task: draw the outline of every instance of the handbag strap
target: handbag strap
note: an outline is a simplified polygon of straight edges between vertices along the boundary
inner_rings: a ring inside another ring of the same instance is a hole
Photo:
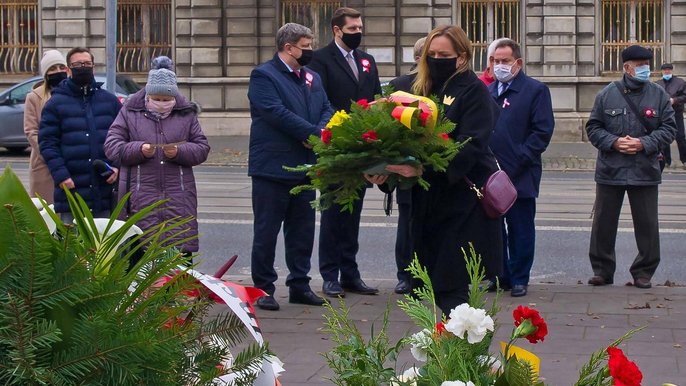
[[[643,115],[639,111],[636,105],[631,100],[628,96],[629,90],[623,87],[620,81],[613,82],[624,99],[632,111],[644,127],[647,133],[650,134],[653,130]]]
[[[477,196],[478,199],[482,199],[485,197],[484,196],[481,190],[465,175],[463,179],[468,185],[470,189],[474,191]],[[494,159],[496,163],[498,170],[502,170],[497,160],[494,155]],[[492,151],[491,154],[493,154]],[[490,152],[490,147],[489,150]]]

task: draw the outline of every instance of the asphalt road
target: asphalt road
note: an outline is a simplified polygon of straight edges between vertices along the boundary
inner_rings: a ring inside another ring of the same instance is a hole
[[[580,281],[585,282],[592,273],[588,259],[588,249],[594,192],[593,174],[589,172],[559,172],[545,171],[543,178],[540,197],[538,201],[536,258],[532,273],[531,283],[550,283],[575,284]],[[245,167],[201,167],[195,169],[199,192],[199,211],[201,255],[198,259],[202,271],[211,272],[234,253],[240,257],[229,274],[249,274],[252,233],[252,218],[250,194],[250,182]],[[668,281],[686,284],[686,204],[682,198],[686,189],[686,174],[667,174],[660,190],[660,209],[662,262],[653,280],[654,284]],[[365,200],[360,237],[360,249],[358,260],[363,278],[394,280],[396,271],[393,253],[397,213],[387,218],[382,209],[382,193],[376,189],[369,189]],[[627,269],[637,253],[628,203],[625,199],[617,242],[618,268],[614,283],[622,283],[631,280]],[[28,182],[28,165],[23,158],[1,158],[0,167],[12,162],[15,171],[24,183]],[[276,264],[282,283],[287,272],[283,256],[283,244],[281,239],[278,245]],[[317,277],[318,245],[315,238],[312,276]]]

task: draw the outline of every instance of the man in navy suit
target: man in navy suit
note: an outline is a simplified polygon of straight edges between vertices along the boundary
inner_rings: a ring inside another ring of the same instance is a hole
[[[337,110],[350,111],[351,104],[361,99],[373,100],[375,95],[381,93],[378,71],[373,57],[357,48],[361,43],[363,25],[360,12],[346,7],[335,10],[331,23],[335,38],[329,45],[315,52],[311,68],[320,74],[324,88],[333,107]],[[344,290],[362,294],[376,294],[379,290],[367,286],[361,278],[356,259],[359,246],[358,240],[360,219],[365,190],[361,190],[352,213],[341,211],[341,207],[335,204],[329,209],[322,212],[320,229],[319,252],[320,272],[324,280],[323,291],[327,296],[344,297]]]
[[[550,91],[546,85],[526,75],[522,69],[523,61],[519,44],[510,39],[502,39],[496,46],[491,62],[496,81],[489,86],[489,90],[501,110],[495,129],[490,141],[490,146],[501,166],[515,185],[518,195],[516,202],[504,217],[503,221],[504,243],[504,276],[499,284],[505,289],[511,288],[512,297],[526,296],[530,272],[533,263],[535,250],[535,226],[536,200],[538,196],[542,171],[541,155],[546,149],[552,137],[554,126],[554,119]]]
[[[252,204],[254,215],[254,231],[251,264],[254,286],[265,291],[268,295],[257,300],[256,305],[264,310],[279,310],[279,305],[274,297],[277,274],[274,268],[276,242],[282,223],[285,243],[285,258],[289,273],[285,283],[289,288],[289,302],[321,306],[325,301],[311,290],[308,277],[315,230],[315,214],[310,202],[316,198],[313,191],[290,195],[291,188],[307,182],[304,174],[285,171],[282,166],[295,166],[315,162],[315,156],[306,140],[312,135],[319,135],[333,114],[320,78],[317,73],[305,67],[311,59],[313,35],[309,28],[290,22],[278,30],[276,37],[278,51],[271,60],[255,68],[251,74],[248,93],[252,119],[249,150],[249,174],[252,178]]]

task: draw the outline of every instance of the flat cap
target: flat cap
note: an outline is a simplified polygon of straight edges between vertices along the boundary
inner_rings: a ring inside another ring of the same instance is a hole
[[[670,63],[664,63],[663,65],[662,63],[661,70],[668,69],[673,70],[673,65]]]
[[[648,60],[653,58],[653,53],[648,49],[638,45],[633,45],[628,47],[622,51],[622,61],[625,62],[631,60],[644,60],[648,59]]]

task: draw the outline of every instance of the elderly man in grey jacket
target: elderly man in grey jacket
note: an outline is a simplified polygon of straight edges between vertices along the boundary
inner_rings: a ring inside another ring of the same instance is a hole
[[[669,98],[663,89],[649,80],[652,51],[637,45],[625,49],[622,54],[624,74],[622,79],[607,85],[597,96],[586,129],[590,141],[598,150],[595,178],[597,184],[595,206],[589,254],[594,275],[587,283],[597,286],[612,284],[616,266],[615,245],[619,217],[625,193],[628,194],[635,231],[638,253],[630,269],[636,288],[650,288],[652,277],[660,261],[658,210],[658,186],[661,182],[661,172],[658,159],[661,149],[673,141],[676,133],[674,114]]]

